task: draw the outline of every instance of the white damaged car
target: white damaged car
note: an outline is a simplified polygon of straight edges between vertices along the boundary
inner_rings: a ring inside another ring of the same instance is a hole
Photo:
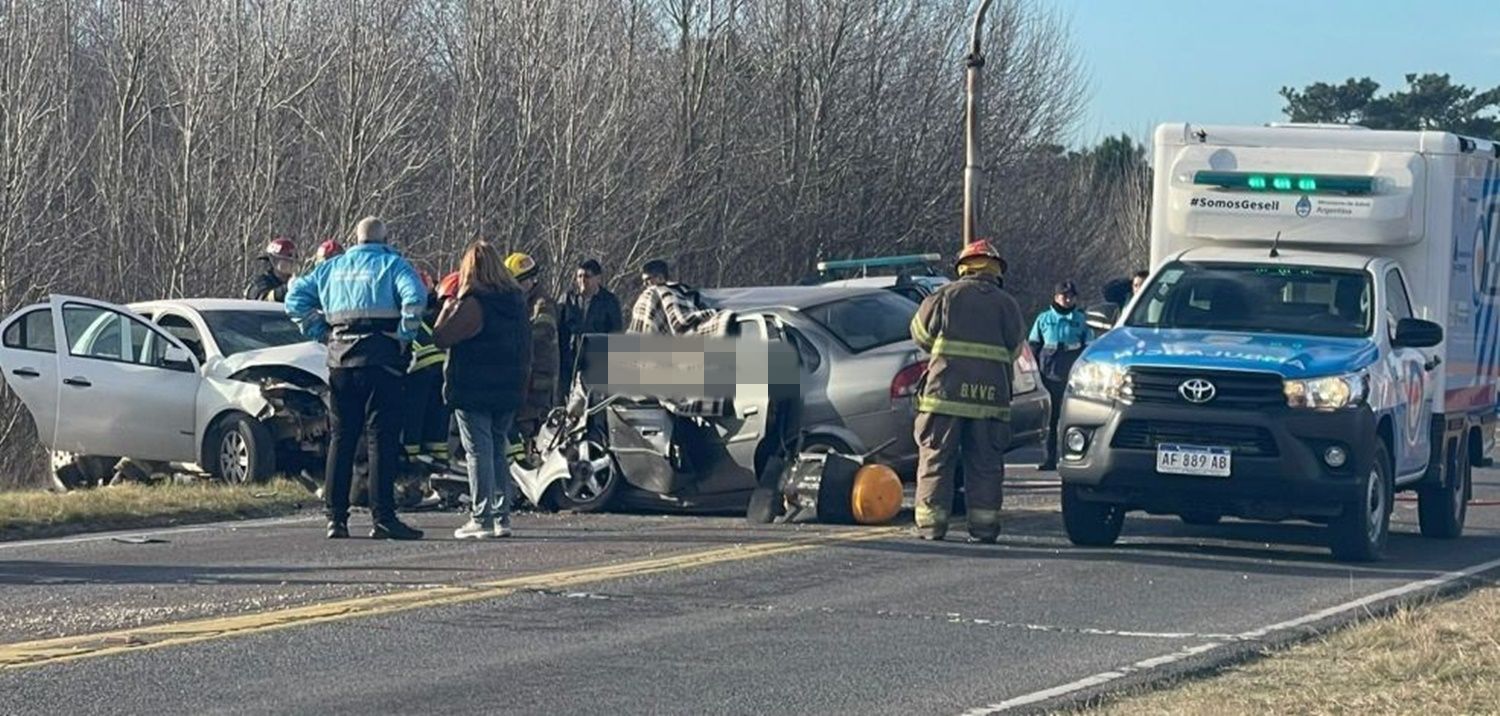
[[[67,489],[98,484],[111,478],[122,457],[153,472],[176,470],[205,472],[229,482],[260,481],[275,473],[322,467],[328,426],[326,348],[303,337],[277,303],[221,299],[164,300],[120,306],[84,298],[54,295],[46,302],[21,308],[0,323],[0,365],[5,381],[31,412],[40,441],[52,452],[57,487]]]

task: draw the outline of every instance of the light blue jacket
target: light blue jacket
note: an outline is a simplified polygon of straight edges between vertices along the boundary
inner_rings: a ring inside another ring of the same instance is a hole
[[[293,281],[285,300],[285,309],[304,334],[318,340],[325,340],[331,328],[346,328],[357,322],[390,320],[398,322],[397,336],[405,342],[417,337],[427,300],[427,291],[418,273],[396,250],[385,244],[359,244],[320,264],[308,274]]]

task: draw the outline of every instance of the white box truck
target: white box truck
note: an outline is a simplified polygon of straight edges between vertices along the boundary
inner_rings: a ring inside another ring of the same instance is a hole
[[[1339,559],[1372,560],[1382,556],[1396,492],[1417,491],[1422,535],[1451,540],[1463,532],[1472,467],[1480,462],[1496,417],[1500,345],[1500,144],[1436,131],[1378,131],[1346,126],[1275,125],[1262,127],[1164,125],[1155,130],[1151,254],[1152,277],[1074,367],[1061,420],[1064,525],[1073,543],[1113,544],[1129,510],[1178,515],[1191,524],[1212,524],[1224,516],[1266,520],[1303,519],[1327,524],[1330,548]]]

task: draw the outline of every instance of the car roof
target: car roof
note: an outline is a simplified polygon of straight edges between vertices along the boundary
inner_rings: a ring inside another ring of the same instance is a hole
[[[880,288],[821,286],[775,286],[705,289],[700,291],[705,301],[718,308],[740,311],[778,307],[802,309],[857,296],[885,294]]]
[[[235,311],[258,312],[284,312],[282,304],[273,302],[241,299],[211,298],[192,298],[190,299],[166,299],[132,303],[126,305],[133,311],[157,310],[171,308],[195,311]]]

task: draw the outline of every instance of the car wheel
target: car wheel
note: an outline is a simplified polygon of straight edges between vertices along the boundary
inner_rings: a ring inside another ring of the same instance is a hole
[[[1329,523],[1330,548],[1335,558],[1344,561],[1376,561],[1382,557],[1388,538],[1389,522],[1394,501],[1390,452],[1383,439],[1377,439],[1375,458],[1369,471],[1362,483],[1361,498],[1344,506],[1343,513]]]
[[[1418,508],[1420,532],[1424,537],[1442,539],[1454,539],[1461,536],[1466,518],[1469,486],[1472,479],[1472,466],[1467,444],[1460,444],[1454,455],[1450,456],[1447,471],[1451,476],[1446,483],[1421,487],[1418,491]]]
[[[274,439],[267,428],[255,419],[243,414],[235,414],[224,419],[215,432],[212,447],[213,474],[225,482],[233,484],[257,483],[267,481],[275,471]]]
[[[1070,541],[1077,546],[1109,546],[1116,542],[1122,530],[1125,511],[1120,505],[1086,501],[1078,493],[1080,489],[1073,485],[1063,484],[1061,491],[1061,505],[1065,530]]]
[[[114,466],[119,462],[119,458],[102,456],[82,455],[55,451],[50,455],[53,473],[53,490],[63,492],[100,486],[110,481],[115,473]]]
[[[1222,516],[1215,513],[1200,513],[1194,512],[1180,515],[1180,518],[1183,523],[1194,526],[1213,526],[1218,524],[1221,520]]]
[[[608,449],[607,437],[602,429],[591,427],[584,441],[577,446],[577,458],[570,462],[570,476],[562,482],[556,501],[560,507],[578,512],[598,512],[606,510],[612,502],[619,488],[622,477]]]

